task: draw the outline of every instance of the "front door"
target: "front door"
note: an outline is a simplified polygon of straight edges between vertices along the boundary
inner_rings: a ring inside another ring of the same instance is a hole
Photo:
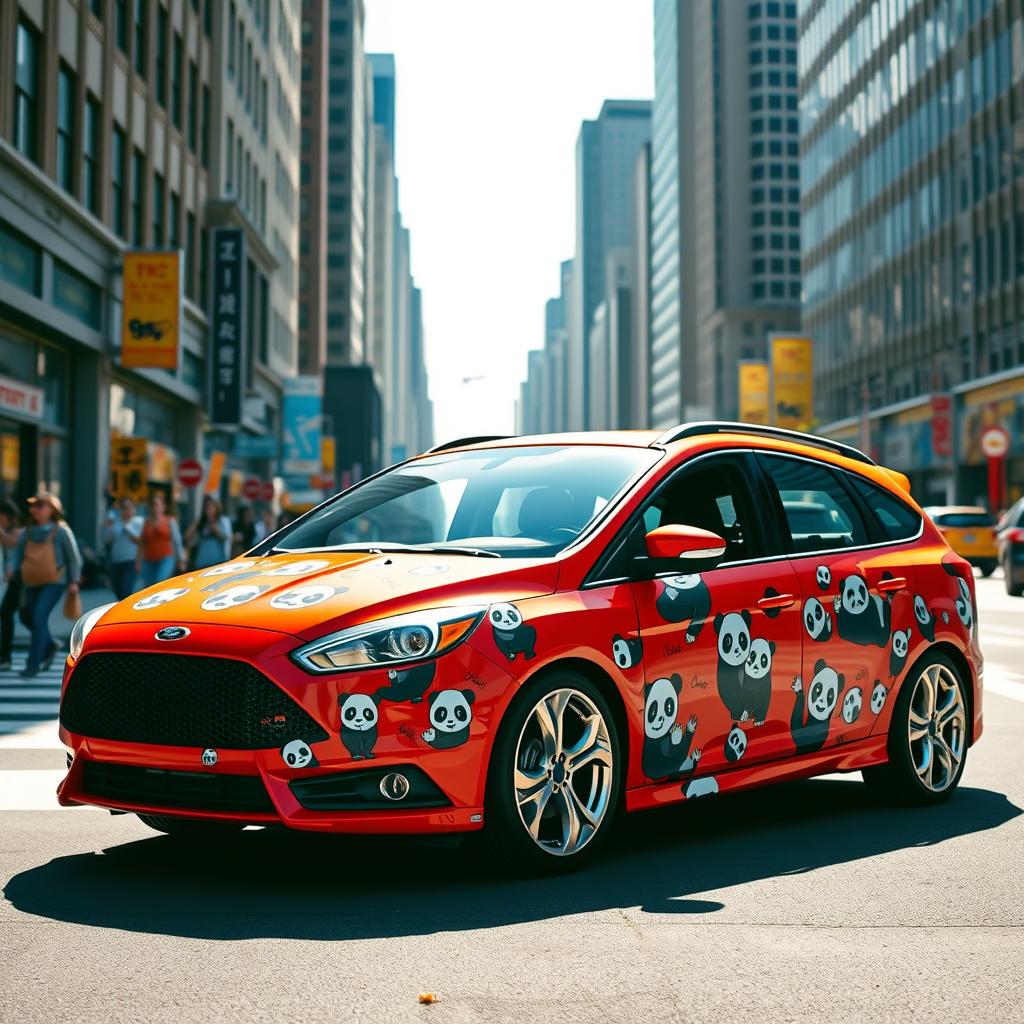
[[[712,531],[727,540],[725,559],[716,568],[697,574],[666,576],[632,583],[644,649],[645,685],[643,772],[651,782],[682,780],[684,793],[715,791],[714,773],[780,756],[790,751],[788,693],[801,664],[801,628],[798,578],[786,558],[758,562],[773,553],[768,518],[758,514],[750,483],[750,455],[718,453],[697,458],[674,474],[652,498],[643,512],[642,533],[668,523],[684,523]]]

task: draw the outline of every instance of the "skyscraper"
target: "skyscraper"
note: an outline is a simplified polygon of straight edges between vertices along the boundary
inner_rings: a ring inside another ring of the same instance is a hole
[[[722,0],[655,0],[655,91],[651,161],[651,419],[659,427],[696,414],[734,418],[737,411],[737,362],[743,358],[763,358],[769,331],[798,329],[800,296],[799,143],[796,34],[797,14],[795,2],[726,3]]]
[[[651,137],[651,105],[649,101],[606,100],[596,120],[583,122],[576,147],[576,251],[573,277],[575,289],[568,325],[569,350],[568,354],[567,408],[568,426],[572,429],[586,429],[589,423],[590,337],[595,313],[606,295],[608,253],[615,247],[628,246],[632,240],[632,175],[639,150]]]

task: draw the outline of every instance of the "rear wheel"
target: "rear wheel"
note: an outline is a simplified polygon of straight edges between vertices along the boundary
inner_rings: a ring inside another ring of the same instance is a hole
[[[989,577],[995,572],[998,562],[994,559],[979,562],[978,567],[980,572],[983,577]]]
[[[894,708],[889,730],[888,763],[863,770],[864,781],[880,795],[903,802],[925,805],[939,803],[949,798],[959,783],[966,762],[968,723],[965,685],[952,661],[938,652],[926,655],[904,682]]]
[[[145,814],[139,813],[138,817],[144,824],[155,830],[178,838],[207,841],[228,837],[241,831],[244,827],[244,823],[183,818],[169,816]]]
[[[488,780],[485,837],[493,855],[512,870],[530,873],[552,873],[574,869],[594,857],[609,834],[620,802],[623,767],[615,722],[603,693],[590,680],[573,672],[554,672],[529,684],[508,712],[493,753]]]
[[[1004,559],[1003,566],[1004,584],[1007,594],[1011,596],[1020,596],[1024,595],[1024,584],[1015,581],[1012,575],[1011,568],[1011,559],[1008,557]]]

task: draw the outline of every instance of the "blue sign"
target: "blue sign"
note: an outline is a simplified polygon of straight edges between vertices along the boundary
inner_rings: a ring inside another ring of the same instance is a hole
[[[405,444],[394,444],[391,448],[391,462],[394,464],[400,463],[406,461],[407,457],[407,449]]]
[[[233,451],[235,455],[243,458],[264,459],[276,459],[279,454],[279,446],[278,439],[273,436],[240,433],[235,436]]]
[[[283,475],[291,477],[320,475],[321,471],[321,441],[322,395],[321,378],[310,375],[285,380],[283,399],[283,440],[281,470]]]

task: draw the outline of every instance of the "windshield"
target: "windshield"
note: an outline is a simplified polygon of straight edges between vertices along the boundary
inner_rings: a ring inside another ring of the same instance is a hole
[[[489,449],[440,454],[394,468],[339,496],[274,539],[274,551],[401,546],[441,547],[490,553],[508,557],[534,557],[555,554],[577,537],[635,474],[652,466],[659,453],[643,448],[577,445]]]

